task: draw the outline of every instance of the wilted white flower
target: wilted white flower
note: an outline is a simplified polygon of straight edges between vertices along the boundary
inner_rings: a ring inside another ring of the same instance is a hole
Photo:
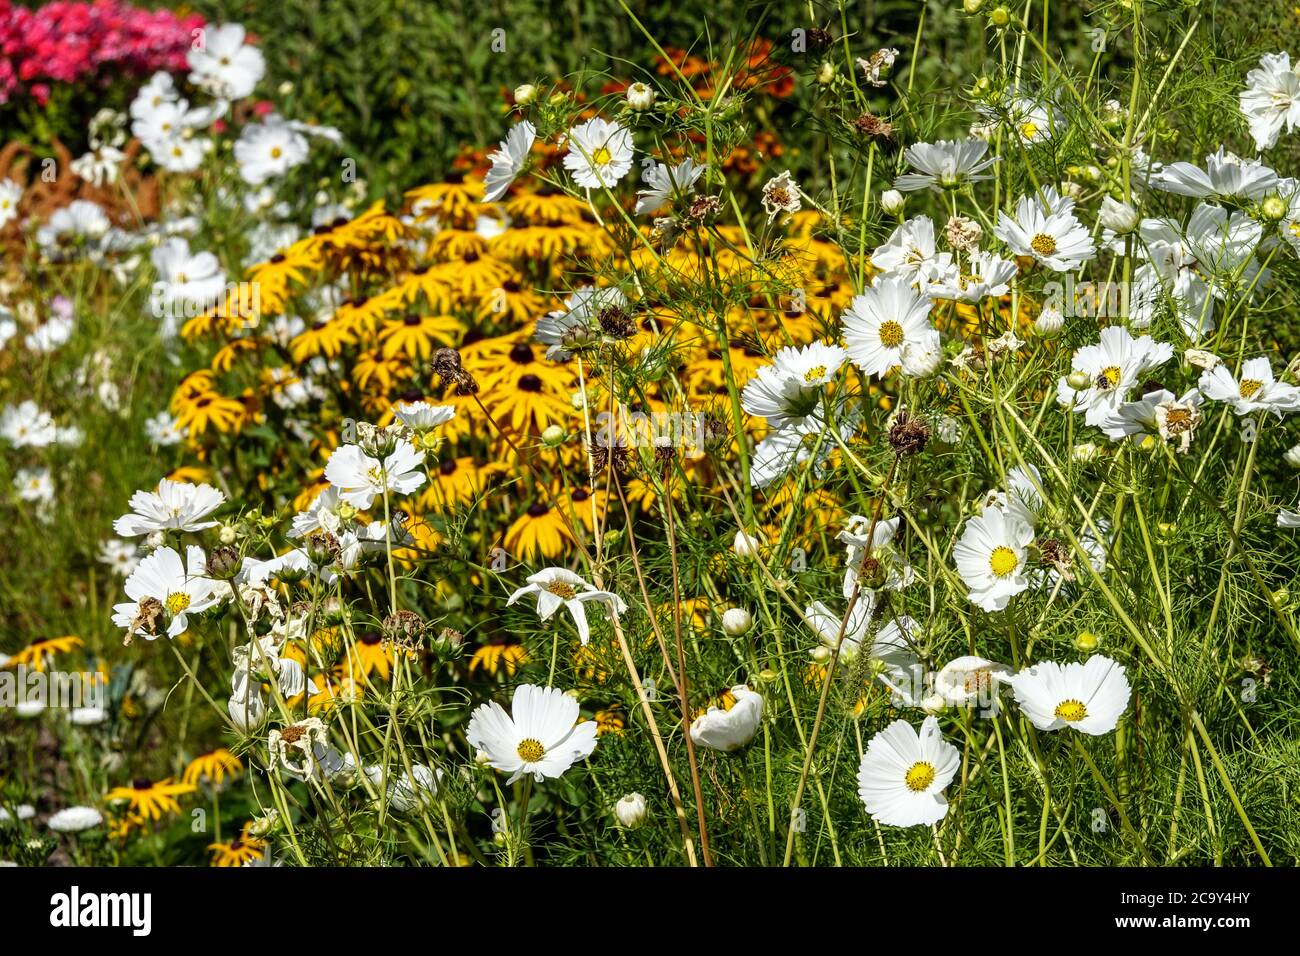
[[[745,685],[732,686],[730,693],[735,702],[726,710],[711,705],[705,713],[691,722],[690,733],[694,744],[723,752],[730,752],[741,748],[753,739],[761,723],[763,708],[763,697]]]
[[[590,639],[590,630],[586,615],[586,604],[595,601],[603,604],[615,614],[624,614],[627,610],[625,603],[620,597],[612,592],[597,589],[574,572],[558,567],[550,567],[528,576],[526,585],[512,593],[507,601],[507,607],[528,594],[537,595],[537,611],[541,621],[549,620],[560,607],[564,607],[570,614],[578,631],[581,644],[586,645]]]
[[[793,181],[791,174],[788,170],[765,182],[762,193],[762,204],[770,222],[783,212],[788,213],[798,212],[802,207],[802,199],[799,185]]]

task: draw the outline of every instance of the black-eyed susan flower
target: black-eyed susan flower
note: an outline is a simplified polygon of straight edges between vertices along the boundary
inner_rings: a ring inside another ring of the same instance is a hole
[[[104,796],[107,803],[125,802],[127,812],[146,820],[159,820],[166,814],[179,813],[181,809],[177,797],[196,792],[196,787],[189,783],[173,783],[170,777],[153,783],[145,777],[134,781],[131,785],[113,788]]]
[[[227,749],[220,748],[195,757],[186,767],[182,774],[182,783],[197,786],[201,782],[219,785],[229,778],[233,779],[242,773],[242,764],[237,756]]]
[[[512,678],[521,666],[529,660],[527,652],[522,644],[500,641],[483,645],[477,648],[471,657],[468,669],[471,676],[480,670],[494,678],[501,674]]]

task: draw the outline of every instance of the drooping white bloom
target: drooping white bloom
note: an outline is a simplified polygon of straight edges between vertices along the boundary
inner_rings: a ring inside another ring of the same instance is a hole
[[[903,707],[917,707],[926,693],[924,674],[916,649],[922,630],[918,622],[909,616],[900,616],[883,625],[876,634],[868,652],[870,659],[881,666],[876,679],[890,690],[894,706]]]
[[[1202,397],[1198,389],[1192,388],[1179,398],[1166,389],[1155,389],[1145,393],[1139,400],[1126,402],[1101,422],[1101,428],[1108,438],[1119,440],[1128,436],[1158,436],[1167,441],[1171,436],[1180,438],[1181,450],[1187,450],[1181,436],[1189,443],[1192,431],[1199,422]]]
[[[1300,528],[1300,511],[1284,509],[1279,509],[1276,521],[1278,527],[1291,529]]]
[[[1140,221],[1137,211],[1127,203],[1106,195],[1103,199],[1098,214],[1099,221],[1105,228],[1118,235],[1124,235],[1134,230]]]
[[[826,426],[822,414],[813,414],[802,420],[771,431],[758,445],[751,461],[750,481],[754,488],[765,488],[779,481],[796,468],[810,461],[818,447],[818,436]],[[860,414],[856,408],[842,406],[836,421],[841,440],[848,441],[857,426]],[[828,435],[822,438],[816,459],[810,466],[815,474],[820,472],[836,446],[835,440]]]
[[[1004,610],[1012,596],[1026,590],[1030,583],[1026,573],[1027,549],[1034,539],[1034,529],[1014,514],[994,508],[986,508],[982,513],[967,520],[962,536],[954,548],[954,558],[960,575],[970,589],[969,600],[986,611]]]
[[[844,614],[834,611],[821,601],[814,602],[804,611],[804,621],[817,636],[823,646],[833,650],[839,642],[841,657],[846,661],[852,661],[868,636],[868,631],[875,609],[876,597],[873,591],[863,591],[858,596],[846,619]],[[843,635],[841,639],[841,625],[843,625]]]
[[[281,729],[273,728],[268,737],[267,745],[273,769],[278,767],[294,778],[304,781],[318,776],[319,766],[316,755],[318,748],[322,750],[328,745],[328,734],[322,719],[309,717]]]
[[[484,202],[496,202],[504,195],[522,169],[536,140],[536,128],[529,120],[523,120],[511,128],[497,150],[488,155],[492,167],[486,172]]]
[[[501,772],[510,774],[507,783],[512,783],[525,774],[532,774],[538,783],[547,778],[558,778],[576,762],[590,757],[597,745],[597,726],[595,720],[578,723],[579,706],[576,700],[557,688],[523,684],[515,689],[509,713],[494,701],[482,704],[473,712],[467,733],[468,743],[484,755],[489,766]]]
[[[171,547],[163,547],[146,556],[126,581],[124,589],[131,602],[114,605],[113,623],[127,630],[128,636],[144,636],[151,641],[157,636],[157,617],[167,623],[166,633],[169,638],[175,638],[187,629],[189,613],[200,613],[218,605],[228,593],[223,584],[206,576],[206,558],[201,548],[192,545],[187,548],[184,564],[179,553]]]
[[[45,224],[38,228],[36,235],[37,242],[43,251],[52,258],[61,258],[66,251],[80,243],[98,240],[110,231],[111,223],[103,209],[94,202],[79,199],[54,211]]]
[[[308,159],[309,147],[306,137],[292,125],[286,122],[277,114],[270,114],[263,122],[247,124],[232,149],[242,178],[251,185],[258,185],[273,177],[281,176]]]
[[[836,540],[846,546],[846,569],[842,591],[846,600],[850,598],[857,585],[865,558],[869,555],[877,562],[883,574],[883,586],[891,590],[898,590],[912,583],[915,575],[912,568],[893,545],[901,523],[901,517],[874,520],[869,516],[853,514],[847,518],[844,529],[837,534]]]
[[[1014,217],[1001,210],[993,233],[1005,242],[1015,255],[1031,257],[1052,271],[1064,272],[1076,269],[1095,255],[1095,246],[1090,233],[1075,216],[1073,200],[1061,196],[1050,186],[1044,186],[1041,197],[1033,194],[1022,196],[1017,202]]]
[[[1240,108],[1248,122],[1257,150],[1272,149],[1283,130],[1290,134],[1300,122],[1300,78],[1292,68],[1289,53],[1263,53],[1257,67],[1248,72],[1246,77],[1247,87],[1239,93]]]
[[[651,163],[642,171],[642,179],[647,188],[638,191],[638,201],[634,212],[639,215],[655,211],[678,195],[685,196],[708,168],[707,164],[697,164],[687,156],[680,164],[674,166],[658,163]]]
[[[88,806],[75,806],[58,810],[48,818],[47,824],[50,829],[62,833],[78,833],[99,826],[103,823],[103,816],[98,809]]]
[[[1123,405],[1130,391],[1140,383],[1146,373],[1172,358],[1172,346],[1167,343],[1158,342],[1148,336],[1135,337],[1123,326],[1108,326],[1102,330],[1098,344],[1083,347],[1074,352],[1071,371],[1086,376],[1089,384],[1080,390],[1070,386],[1068,375],[1058,380],[1057,403],[1084,413],[1087,424],[1099,426]]]
[[[901,367],[904,374],[914,374],[916,360],[908,356],[909,349],[923,352],[939,348],[939,334],[928,319],[933,304],[928,296],[917,292],[905,278],[894,276],[882,276],[861,295],[856,296],[842,318],[846,351],[856,366],[866,374],[883,377],[895,366]]]
[[[743,529],[737,531],[733,540],[733,552],[740,558],[760,557],[762,548],[766,546],[766,540],[760,531],[757,535],[748,534]]]
[[[748,744],[755,736],[761,723],[763,711],[763,697],[744,684],[733,686],[730,692],[734,702],[730,708],[725,710],[711,705],[705,713],[691,722],[690,733],[694,744],[723,752],[732,752]]]
[[[578,631],[581,644],[586,645],[590,639],[590,631],[585,608],[586,603],[594,601],[602,603],[615,614],[624,614],[628,610],[622,599],[612,592],[597,589],[574,572],[558,567],[549,567],[529,576],[526,585],[512,593],[507,602],[508,607],[526,595],[537,594],[537,611],[541,621],[549,620],[562,605],[570,614]]]
[[[1243,416],[1261,410],[1270,412],[1280,418],[1285,414],[1300,411],[1300,388],[1276,380],[1267,356],[1260,356],[1243,362],[1240,377],[1234,376],[1224,364],[1203,372],[1199,380],[1199,389],[1208,399],[1232,403],[1236,415]]]
[[[817,410],[826,385],[832,381],[848,356],[842,347],[815,342],[801,347],[793,346],[780,349],[773,358],[772,364],[761,366],[745,386],[742,395],[742,406],[747,413],[765,418],[773,428],[802,423]]]
[[[423,401],[411,403],[399,403],[394,406],[395,417],[404,424],[417,433],[423,433],[442,425],[454,418],[456,413],[455,407],[450,405],[432,405]]]
[[[903,827],[935,824],[947,814],[948,804],[943,792],[960,767],[960,751],[944,740],[935,716],[928,716],[924,721],[919,734],[906,720],[897,720],[872,737],[862,758],[858,774],[859,794],[870,816],[880,824]]]
[[[895,181],[894,188],[904,192],[930,188],[935,189],[956,188],[965,183],[991,179],[993,174],[987,170],[997,161],[996,157],[984,158],[989,143],[978,139],[969,139],[962,141],[940,141],[936,143],[918,143],[908,147],[903,154],[910,168],[917,171],[899,176]]]
[[[563,161],[578,185],[587,189],[612,188],[628,174],[633,164],[634,148],[630,131],[618,124],[596,117],[570,129],[565,141],[568,149]]]
[[[377,497],[382,498],[386,490],[391,494],[409,494],[425,484],[426,476],[420,467],[424,455],[405,439],[398,439],[391,453],[381,460],[366,454],[358,445],[342,445],[332,453],[325,466],[325,478],[338,489],[343,500],[360,509],[369,508]]]
[[[208,518],[227,500],[222,492],[206,484],[194,485],[164,478],[160,481],[156,493],[142,490],[135,492],[129,502],[132,512],[117,518],[113,528],[121,537],[134,537],[164,530],[197,531],[215,526],[217,522]]]
[[[1036,728],[1047,731],[1070,728],[1096,737],[1114,730],[1129,701],[1131,691],[1124,667],[1108,657],[1096,654],[1083,664],[1072,662],[1063,665],[1050,661],[1041,662],[1017,673],[1011,681],[1017,703]]]
[[[404,770],[396,777],[390,778],[387,789],[387,799],[390,807],[399,813],[406,813],[423,806],[427,806],[434,801],[444,773],[439,769],[422,764],[413,764],[409,773]]]
[[[1206,157],[1205,170],[1185,162],[1171,163],[1151,178],[1151,186],[1159,190],[1200,199],[1230,200],[1237,199],[1259,199],[1278,188],[1280,181],[1276,172],[1258,160],[1245,160],[1221,147],[1217,152]]]
[[[190,82],[224,99],[239,100],[250,95],[265,73],[266,67],[262,52],[257,48],[247,44],[245,28],[238,23],[204,27],[202,31],[203,43],[194,46],[187,52],[187,61],[191,71],[189,78]]]

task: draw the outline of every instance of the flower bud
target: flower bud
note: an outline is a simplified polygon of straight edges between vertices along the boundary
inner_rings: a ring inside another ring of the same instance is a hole
[[[536,98],[537,90],[533,84],[524,84],[515,88],[513,95],[516,104],[520,106],[526,106]]]
[[[989,14],[989,22],[996,28],[1001,29],[1007,27],[1011,21],[1011,15],[1009,10],[1004,6],[998,6],[991,10]]]
[[[881,205],[883,210],[890,215],[896,215],[901,213],[905,205],[906,199],[904,195],[899,191],[895,189],[890,189],[883,192],[881,196]]]
[[[218,533],[218,538],[223,545],[231,545],[238,539],[238,530],[232,525],[224,524],[220,526]]]
[[[1061,331],[1065,323],[1064,316],[1061,310],[1053,305],[1047,305],[1041,310],[1034,323],[1036,332],[1042,336],[1047,337],[1053,336]]]
[[[1067,378],[1067,384],[1074,390],[1079,391],[1088,388],[1091,383],[1091,378],[1087,373],[1080,371],[1074,371]]]
[[[977,14],[983,5],[984,0],[963,0],[963,9],[966,14],[971,15]]]
[[[1104,196],[1099,212],[1099,220],[1103,226],[1120,235],[1126,234],[1134,230],[1138,225],[1139,217],[1135,209],[1127,203],[1116,200],[1109,196]]]
[[[1266,222],[1278,222],[1286,218],[1289,211],[1289,203],[1278,195],[1270,195],[1260,204],[1259,211],[1260,217]]]
[[[1073,642],[1075,649],[1083,653],[1093,653],[1100,645],[1100,640],[1096,635],[1088,631],[1081,631],[1076,636]]]
[[[833,80],[835,73],[835,65],[830,61],[823,61],[819,67],[816,79],[820,85],[829,85]]]
[[[921,709],[928,715],[936,716],[942,713],[947,707],[947,702],[941,694],[935,693],[923,698],[920,702]]]
[[[1073,453],[1074,460],[1082,463],[1086,463],[1094,461],[1100,457],[1101,451],[1100,447],[1094,443],[1090,442],[1085,442],[1074,446]]]
[[[563,444],[565,437],[565,431],[561,426],[553,424],[547,427],[543,432],[541,436],[544,445],[549,448],[556,448]]]
[[[627,88],[626,97],[629,106],[635,111],[642,112],[649,110],[654,104],[656,95],[654,90],[643,82],[637,82],[632,84]]]
[[[614,811],[617,818],[622,826],[629,829],[634,829],[640,826],[645,822],[648,812],[645,798],[639,792],[633,792],[624,796],[616,803]]]
[[[1283,456],[1287,464],[1294,468],[1300,469],[1300,443],[1286,450]]]
[[[732,607],[723,612],[722,617],[723,630],[728,636],[739,637],[748,632],[752,626],[753,621],[751,613],[744,608]]]
[[[750,535],[741,530],[736,533],[733,544],[733,551],[738,557],[745,558],[759,557],[764,542],[763,537]]]
[[[240,555],[236,548],[228,546],[217,547],[207,557],[206,572],[209,577],[219,580],[230,580],[238,572],[240,563]]]

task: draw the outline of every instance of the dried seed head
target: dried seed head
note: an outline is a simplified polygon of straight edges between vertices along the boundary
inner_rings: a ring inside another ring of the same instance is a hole
[[[687,214],[690,219],[702,222],[718,214],[721,208],[720,196],[695,196],[690,203]]]
[[[628,338],[635,334],[636,328],[632,318],[626,310],[616,305],[612,305],[601,309],[597,315],[597,322],[604,333],[613,338],[623,339]]]
[[[850,122],[857,133],[867,138],[883,142],[891,142],[894,137],[894,129],[892,123],[871,113],[867,112],[860,115]]]
[[[924,449],[930,438],[930,429],[925,420],[902,411],[898,415],[888,434],[889,442],[896,455],[903,457],[917,454]]]
[[[598,435],[591,447],[593,468],[594,472],[603,472],[611,469],[615,472],[621,474],[629,472],[632,466],[631,457],[626,441],[621,436],[611,439],[604,435]]]
[[[430,362],[430,371],[438,376],[444,387],[451,386],[457,395],[465,396],[477,393],[479,389],[477,381],[463,366],[459,353],[454,348],[444,347],[435,351]]]
[[[409,610],[398,610],[384,619],[382,626],[385,641],[398,649],[409,653],[418,650],[422,645],[428,626],[418,614]]]
[[[208,556],[206,566],[207,576],[219,580],[229,580],[238,572],[240,561],[239,549],[229,546],[223,546],[215,549]]]

